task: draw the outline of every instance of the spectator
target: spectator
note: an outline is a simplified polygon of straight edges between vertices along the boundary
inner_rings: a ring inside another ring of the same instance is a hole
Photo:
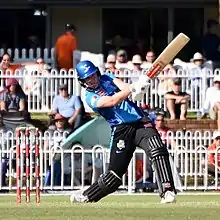
[[[109,72],[115,74],[115,75],[119,75],[119,71],[116,67],[116,56],[112,54],[109,54],[107,58],[107,60],[105,72]]]
[[[26,98],[24,93],[19,84],[17,80],[13,78],[9,78],[7,81],[7,85],[6,89],[0,96],[0,110],[3,111],[25,111],[26,109]]]
[[[77,48],[76,29],[74,25],[72,24],[66,24],[65,27],[65,33],[58,38],[55,45],[56,61],[57,62],[56,65],[58,69],[64,69],[68,71],[69,70],[72,68],[73,68],[73,52],[78,49]]]
[[[207,60],[218,61],[220,61],[220,39],[217,33],[218,33],[219,24],[218,23],[216,20],[211,19],[207,21],[207,33],[204,35],[203,40],[203,47],[205,56]]]
[[[63,116],[67,119],[70,126],[75,129],[79,127],[83,124],[83,120],[84,120],[82,101],[81,103],[80,97],[73,95],[68,94],[68,88],[67,84],[62,84],[64,85],[60,85],[59,90],[59,95],[55,96],[53,102],[53,108],[52,112],[49,113],[49,115],[53,115],[57,113],[61,114]]]
[[[36,64],[38,64],[38,72],[45,75],[45,74],[49,74],[48,70],[50,69],[50,66],[46,64],[43,58],[41,57],[40,57],[36,59]]]
[[[190,68],[189,71],[189,75],[191,80],[191,84],[190,89],[191,87],[190,93],[195,94],[195,95],[196,96],[192,97],[193,101],[194,102],[199,99],[200,94],[202,94],[202,97],[205,97],[205,92],[207,88],[207,79],[209,75],[209,70],[205,65],[205,60],[202,54],[198,52],[196,52],[193,57],[192,61],[194,65],[194,67]]]
[[[197,52],[196,52],[193,57],[192,61],[194,65],[195,66],[190,69],[190,75],[192,79],[192,84],[198,87],[199,85],[199,79],[204,77],[204,79],[206,79],[210,71],[209,70],[206,66],[205,63],[205,59],[201,53]],[[205,84],[207,84],[206,81]]]
[[[217,173],[220,174],[220,154],[217,150],[216,154],[217,152],[217,156],[216,158],[215,153],[213,152],[209,152],[211,151],[215,151],[219,146],[220,148],[220,132],[218,131],[219,132],[214,132],[213,138],[214,140],[212,144],[208,147],[208,173],[213,174],[211,175],[215,176],[215,168],[217,168]],[[215,157],[217,160],[216,162]]]
[[[172,91],[173,80],[176,75],[176,72],[171,64],[168,64],[160,74],[159,74],[158,78],[159,82],[158,87],[158,95],[160,96],[164,96],[167,92]]]
[[[209,111],[209,115],[212,120],[217,120],[218,131],[219,129],[220,131],[220,76],[218,75],[214,77],[213,82],[214,80],[214,84],[213,86],[208,88],[206,92],[204,106],[203,104],[202,114],[202,118],[204,118],[207,114]]]
[[[71,131],[71,130],[67,128],[67,120],[61,115],[60,114],[56,114],[54,119],[55,125],[54,129],[50,129],[48,130],[49,134],[49,137],[46,137],[46,139],[44,143],[44,148],[45,150],[49,150],[53,149],[53,161],[54,173],[53,177],[54,185],[59,186],[61,183],[61,161],[60,154],[56,154],[56,150],[60,148],[61,147],[63,142]],[[64,154],[64,174],[68,175],[69,174],[70,174],[69,164],[69,160],[68,155]],[[45,180],[45,184],[46,186],[50,185],[51,175],[51,169],[50,166],[47,172],[46,178]]]
[[[171,119],[175,119],[186,120],[186,117],[189,99],[190,97],[186,92],[182,92],[181,89],[181,80],[178,78],[177,78],[173,80],[172,91],[166,93],[165,95],[166,105],[171,117]]]
[[[142,61],[141,56],[137,54],[133,56],[132,61],[132,68],[131,66],[132,71],[137,73],[140,74],[141,74],[142,68],[141,69]]]
[[[144,62],[143,63],[141,67],[144,69],[148,69],[151,68],[152,65],[156,58],[155,55],[156,54],[152,51],[148,51],[146,55],[146,61]]]
[[[22,66],[22,64],[12,64],[12,60],[9,54],[8,53],[4,53],[6,54],[3,54],[0,64],[0,68],[3,72],[3,74],[14,74],[16,70],[16,69],[20,69]]]
[[[128,57],[127,52],[124,50],[119,50],[117,53],[116,68],[119,69],[123,68],[127,68],[129,66],[127,65],[128,59],[127,61]]]
[[[39,58],[35,61],[37,65],[34,64],[33,66],[31,65],[25,67],[25,78],[24,89],[26,94],[31,93],[33,94],[31,95],[36,95],[40,96],[42,95],[40,91],[42,85],[44,80],[47,79],[50,75],[50,73],[48,71],[50,67],[44,62],[43,58]],[[39,78],[39,76],[44,76],[45,78]]]
[[[162,139],[164,143],[169,149],[171,149],[175,148],[175,141],[168,136],[168,134],[170,130],[165,124],[165,119],[163,114],[157,114],[156,116],[155,123],[155,127],[161,136]]]

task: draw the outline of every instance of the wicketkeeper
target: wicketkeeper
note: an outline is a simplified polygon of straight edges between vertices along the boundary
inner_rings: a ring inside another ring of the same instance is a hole
[[[108,170],[105,174],[101,175],[97,182],[96,182],[87,189],[83,191],[75,192],[71,197],[71,202],[96,202],[111,193],[115,192],[122,183],[122,177],[126,172],[130,161],[137,146],[143,149],[150,156],[156,176],[156,178],[162,203],[170,203],[175,202],[175,196],[176,192],[172,175],[168,152],[166,147],[162,142],[161,138],[157,131],[153,126],[149,118],[136,104],[128,99],[131,94],[135,101],[140,100],[143,96],[150,83],[143,78],[142,78],[132,85],[125,83],[111,74],[100,74],[99,70],[91,61],[82,61],[75,67],[78,75],[78,79],[81,85],[86,88],[86,102],[94,111],[104,117],[111,127],[112,131],[110,146],[110,161]]]

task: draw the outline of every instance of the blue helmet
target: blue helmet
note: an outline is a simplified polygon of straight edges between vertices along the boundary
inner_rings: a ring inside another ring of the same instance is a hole
[[[77,64],[76,67],[77,74],[79,79],[81,79],[81,80],[86,78],[94,74],[98,71],[98,69],[91,61],[85,60],[87,61],[82,61]]]

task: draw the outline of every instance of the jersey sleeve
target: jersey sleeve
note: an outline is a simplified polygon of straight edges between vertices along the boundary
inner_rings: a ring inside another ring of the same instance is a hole
[[[86,95],[86,102],[89,106],[91,108],[95,111],[98,107],[97,105],[99,100],[101,97],[100,95],[90,92],[87,92]]]

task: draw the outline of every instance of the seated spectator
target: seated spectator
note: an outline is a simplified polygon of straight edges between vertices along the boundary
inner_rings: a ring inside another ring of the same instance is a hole
[[[50,72],[48,71],[50,68],[44,61],[42,58],[38,58],[35,64],[26,66],[22,69],[21,70],[25,76],[23,82],[23,86],[25,94],[30,96],[31,100],[30,101],[34,102],[32,106],[40,104],[35,101],[38,100],[41,104],[40,108],[44,111],[48,112],[50,103],[50,98],[51,92],[53,96],[53,91],[51,91],[51,83],[47,83],[50,79]],[[36,97],[35,99],[31,97]],[[47,94],[45,97],[45,93]]]
[[[55,96],[53,101],[53,105],[52,108],[53,108],[52,112],[49,113],[49,115],[54,115],[57,113],[61,114],[63,116],[67,119],[70,126],[74,129],[75,129],[81,126],[84,122],[83,107],[80,97],[73,95],[68,94],[68,88],[67,84],[62,84],[64,85],[60,85],[59,90],[59,95]]]
[[[42,57],[40,57],[36,59],[36,64],[38,64],[38,72],[41,74],[46,75],[50,73],[48,71],[51,67],[48,65],[47,65]]]
[[[141,74],[142,73],[142,69],[141,67],[142,63],[142,59],[140,55],[136,54],[137,55],[134,55],[131,62],[132,62],[131,64],[131,68],[132,72],[134,72],[138,74]]]
[[[163,114],[157,114],[156,116],[155,123],[155,127],[161,136],[162,139],[164,144],[166,144],[166,146],[170,149],[174,149],[175,147],[175,141],[171,139],[168,135],[168,133],[170,130],[165,124],[165,119]]]
[[[24,93],[19,84],[17,80],[13,78],[9,78],[7,81],[7,83],[6,90],[1,93],[0,98],[0,110],[3,111],[26,111],[26,98]]]
[[[53,164],[54,172],[53,176],[54,178],[53,180],[55,185],[59,186],[61,183],[61,161],[60,154],[56,154],[56,150],[60,147],[61,147],[63,142],[71,131],[72,130],[68,128],[66,118],[59,114],[56,114],[54,119],[55,123],[55,127],[52,129],[48,129],[49,135],[50,136],[45,138],[44,147],[45,150],[50,150],[51,148],[55,149],[53,151]],[[64,154],[64,174],[69,174],[69,159],[65,156],[68,156]],[[45,180],[45,184],[46,186],[50,185],[51,175],[51,169],[49,166]]]
[[[215,75],[213,82],[214,80],[214,84],[213,86],[208,88],[206,92],[204,106],[203,104],[202,114],[202,118],[204,118],[207,114],[209,111],[209,117],[213,120],[217,120],[218,131],[219,129],[220,131],[220,77],[218,74],[216,77]]]
[[[16,69],[20,69],[22,66],[22,64],[12,64],[12,60],[9,54],[7,53],[3,54],[3,55],[1,59],[0,65],[0,69],[2,70],[4,74],[14,74]]]
[[[128,56],[126,51],[124,50],[120,50],[117,52],[116,67],[117,69],[126,68],[128,67],[127,62],[128,62],[127,58],[128,60]]]
[[[191,90],[197,91],[197,97],[194,98],[198,99],[200,94],[198,93],[203,93],[203,91],[206,91],[208,83],[207,81],[210,74],[210,72],[209,68],[207,68],[205,64],[205,60],[202,54],[198,52],[194,54],[192,61],[194,65],[194,67],[188,69],[189,73],[189,76],[191,80]],[[204,96],[206,94],[203,94],[203,98]],[[200,89],[201,87],[202,89],[202,90]]]
[[[143,62],[141,66],[143,69],[148,69],[152,67],[152,65],[156,58],[155,53],[152,51],[148,51],[146,55],[146,61]]]
[[[171,117],[171,119],[175,119],[186,120],[187,111],[189,99],[190,97],[186,92],[182,92],[181,89],[181,80],[178,78],[177,78],[173,80],[172,91],[166,93],[165,95],[166,105]]]
[[[218,131],[219,132],[214,132],[213,139],[214,139],[213,144],[211,144],[208,148],[208,173],[209,173],[214,176],[215,176],[215,169],[217,165],[217,172],[219,176],[220,173],[220,153],[218,150],[217,152],[217,156],[216,158],[215,154],[214,152],[212,153],[209,151],[215,151],[219,146],[220,148],[220,132]],[[216,162],[215,157],[217,160]]]
[[[174,69],[171,64],[168,64],[164,69],[159,75],[158,77],[159,81],[158,88],[158,95],[162,96],[167,93],[167,92],[172,91],[173,80],[176,75],[176,71]]]
[[[107,58],[106,69],[105,67],[105,72],[107,72],[111,73],[115,75],[119,75],[119,71],[116,67],[116,56],[112,54],[109,54]]]

